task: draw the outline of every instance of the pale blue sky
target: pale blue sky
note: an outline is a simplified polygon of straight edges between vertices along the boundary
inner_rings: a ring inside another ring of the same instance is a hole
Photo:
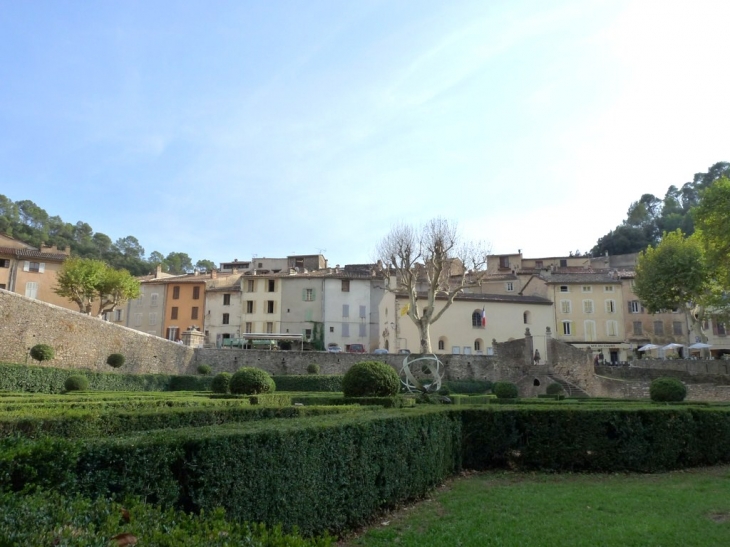
[[[662,197],[670,184],[680,186],[718,161],[730,161],[727,22],[730,18],[730,1],[515,0],[383,1],[139,1],[97,2],[0,0],[0,193],[15,201],[28,199],[68,222],[84,221],[114,239],[134,234],[148,253],[187,252],[192,258],[219,261],[323,252],[333,265],[371,261],[376,243],[399,220],[417,224],[438,215],[457,221],[466,238],[487,241],[495,253],[522,252],[529,257],[564,255],[573,250],[588,251],[599,238],[622,221],[631,202],[648,192]]]

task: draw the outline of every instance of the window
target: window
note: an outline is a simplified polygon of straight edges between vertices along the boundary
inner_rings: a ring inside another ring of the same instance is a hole
[[[611,286],[604,286],[604,292],[614,292],[614,286],[610,285]]]
[[[634,335],[641,335],[643,332],[642,324],[641,321],[634,321],[633,324],[633,329]]]
[[[592,291],[592,286],[582,286],[580,290],[584,293],[591,293]]]
[[[180,286],[174,286],[173,289],[173,293],[172,298],[175,299],[179,299],[180,295]]]
[[[275,292],[275,280],[273,279],[269,279],[271,280],[268,280],[267,288],[267,292]]]
[[[229,322],[230,317],[228,313],[224,313],[222,316],[222,324],[226,325],[230,323]]]
[[[510,266],[509,261],[509,257],[507,256],[500,256],[499,259],[499,268],[502,269],[509,269]]]
[[[536,260],[535,263],[535,267],[538,268],[543,268],[543,261],[541,260]]]
[[[478,328],[482,327],[482,312],[479,310],[475,310],[472,314],[472,326]]]
[[[198,319],[199,309],[198,307],[192,307],[191,314],[191,319],[195,320]]]
[[[247,280],[247,292],[255,292],[255,280],[251,279],[249,280]]]
[[[25,296],[29,298],[35,299],[37,296],[38,287],[38,283],[36,282],[27,282],[25,286]]]
[[[525,311],[524,313],[523,311],[523,323],[525,324],[529,324],[530,322],[530,313],[529,311]]]
[[[142,324],[142,318],[143,314],[141,313],[136,313],[134,319],[134,326],[136,327],[140,327]]]
[[[156,307],[158,304],[158,293],[152,293],[150,296],[150,306],[152,307]]]
[[[349,337],[349,323],[342,323],[342,336],[345,337]]]
[[[560,287],[560,292],[566,293],[569,292],[569,287],[567,285],[563,285],[561,286]]]
[[[615,337],[618,336],[618,322],[614,320],[608,320],[610,321],[606,321],[606,330],[607,336],[611,337]]]
[[[452,346],[452,354],[460,354],[460,349],[462,349],[458,346]]]
[[[629,310],[630,313],[640,313],[640,304],[638,300],[633,300],[628,302]]]
[[[567,336],[571,336],[573,334],[572,331],[572,322],[567,320],[563,321],[562,322],[562,334]]]
[[[469,346],[464,346],[463,350],[463,354],[466,355],[470,355],[471,353],[471,347]]]
[[[171,310],[171,319],[174,320],[178,319],[178,307],[172,307]]]
[[[329,332],[332,333],[334,333],[334,326],[330,326],[329,328]]]
[[[119,309],[118,309],[116,310],[115,311],[115,321],[120,322],[118,321],[122,321],[123,314],[123,310]]]
[[[270,334],[274,332],[274,326],[273,322],[267,322],[266,325],[266,333],[268,333]]]
[[[366,318],[366,306],[364,305],[360,305],[359,308],[359,318],[364,319]]]
[[[614,300],[606,300],[605,303],[605,309],[607,313],[615,313],[616,311],[616,304]]]
[[[194,285],[193,290],[192,298],[196,300],[200,298],[200,288],[199,286],[195,286]]]
[[[438,343],[438,349],[440,350],[444,350],[445,348],[445,341],[443,340],[439,340]]]
[[[367,324],[365,323],[360,323],[359,326],[359,331],[358,336],[362,338],[367,336]]]
[[[345,279],[341,280],[341,291],[344,292],[349,292],[350,290],[350,280],[348,279]]]
[[[149,314],[149,325],[152,326],[157,324],[157,314],[156,312],[152,312],[150,313]]]
[[[676,335],[683,335],[683,325],[681,321],[676,321],[674,322],[673,323],[673,334]]]
[[[230,305],[231,299],[231,294],[224,294],[223,297],[223,305],[228,306]]]
[[[583,300],[583,312],[587,314],[592,314],[594,311],[594,305],[593,300]]]
[[[269,314],[273,314],[274,312],[275,306],[275,302],[273,301],[267,301],[267,313]]]
[[[657,335],[664,335],[664,323],[661,321],[654,321],[654,334]]]
[[[310,340],[312,336],[312,329],[305,329],[304,336],[306,340]]]
[[[254,301],[249,300],[247,301],[246,302],[246,313],[250,313],[248,314],[254,313]]]
[[[303,300],[306,301],[314,301],[315,299],[315,290],[311,288],[306,288],[308,289],[303,289]]]
[[[514,287],[513,282],[506,282],[506,291],[510,292],[514,290]]]
[[[572,309],[570,300],[561,300],[560,303],[560,308],[562,313],[566,314],[570,314]]]
[[[347,304],[343,304],[342,307],[342,317],[344,318],[348,318],[349,316],[349,305]]]
[[[0,284],[0,289],[6,290],[6,284],[2,283],[4,284]]]
[[[9,268],[10,266],[10,260],[8,259],[0,259],[0,267],[5,268]]]
[[[716,334],[720,336],[724,336],[727,334],[726,327],[724,322],[717,322],[716,325]]]
[[[560,259],[559,263],[560,267],[567,267],[567,259]]]
[[[251,322],[246,322],[245,325],[245,333],[252,333],[253,331],[253,323]]]
[[[595,321],[591,320],[585,320],[584,323],[585,341],[596,341],[596,328]]]
[[[23,270],[25,271],[43,273],[45,268],[45,263],[25,261]]]
[[[477,351],[481,351],[481,344],[480,340],[476,340],[474,343],[474,350]]]
[[[262,268],[263,266],[263,265],[260,261],[257,265],[257,268]]]

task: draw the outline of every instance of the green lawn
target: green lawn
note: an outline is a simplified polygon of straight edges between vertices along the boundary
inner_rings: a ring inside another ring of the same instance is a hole
[[[347,547],[411,546],[415,547],[444,546],[552,546],[571,547],[575,546],[704,547],[730,545],[730,467],[724,466],[651,475],[526,474],[507,472],[480,473],[456,479],[438,490],[428,500],[382,517],[362,535],[344,540],[339,545]]]

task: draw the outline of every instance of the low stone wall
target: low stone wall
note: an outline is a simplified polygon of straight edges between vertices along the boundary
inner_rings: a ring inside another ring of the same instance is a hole
[[[640,359],[632,362],[632,367],[643,369],[670,370],[682,371],[691,374],[713,374],[726,375],[730,374],[730,361],[724,360],[697,360],[675,359]]]
[[[39,364],[28,356],[29,348],[42,342],[51,346],[55,349],[55,359],[41,364],[58,368],[85,369],[100,372],[115,372],[119,371],[107,365],[106,360],[111,353],[122,353],[126,359],[125,365],[119,372],[140,374],[145,373],[164,373],[169,374],[194,373],[194,350],[188,347],[63,308],[6,291],[0,289],[0,362]]]
[[[676,377],[686,383],[700,384],[703,383],[711,383],[721,385],[730,385],[730,375],[722,374],[710,374],[698,372],[694,370],[688,372],[679,368],[643,368],[632,366],[628,367],[600,366],[595,366],[595,373],[600,376],[632,381],[645,381],[649,382],[654,379],[664,376]]]
[[[275,375],[288,374],[306,374],[307,366],[313,363],[320,364],[320,374],[344,374],[353,364],[366,360],[375,360],[384,362],[392,366],[396,371],[400,371],[406,356],[398,354],[375,355],[367,354],[333,353],[309,351],[283,351],[224,349],[195,349],[194,369],[199,364],[209,364],[214,372],[234,372],[244,366],[251,366],[265,370]],[[506,371],[514,367],[495,356],[443,354],[438,356],[444,367],[446,379],[454,380],[461,379],[498,380]],[[415,359],[417,355],[411,355],[409,359]]]
[[[632,399],[650,399],[650,380],[634,380],[597,376],[594,391],[591,395],[595,397],[623,398]],[[712,383],[693,383],[685,382],[687,387],[687,401],[699,401],[718,402],[730,400],[730,385],[719,385]]]

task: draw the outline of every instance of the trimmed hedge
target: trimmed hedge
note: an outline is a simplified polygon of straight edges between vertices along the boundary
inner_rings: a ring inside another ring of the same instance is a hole
[[[110,366],[114,368],[120,368],[125,363],[125,359],[124,355],[117,353],[113,353],[108,356],[106,363]]]
[[[676,378],[672,377],[661,377],[652,381],[650,385],[650,397],[652,401],[659,402],[679,402],[684,400],[687,394],[687,389],[683,382]]]
[[[87,390],[89,386],[89,382],[87,378],[82,375],[75,374],[68,377],[64,383],[64,387],[67,392],[79,391],[83,391]]]
[[[498,399],[516,399],[518,396],[518,390],[517,386],[513,383],[509,382],[497,382],[493,384],[492,391],[496,395]]]
[[[49,345],[45,344],[37,344],[30,349],[30,356],[35,360],[40,362],[44,361],[51,360],[55,357],[55,351],[53,347]]]
[[[77,547],[96,547],[100,545],[129,545],[133,544],[111,541],[102,538],[113,538],[121,534],[129,534],[139,540],[141,545],[204,547],[243,545],[251,547],[327,547],[333,545],[333,539],[327,536],[306,539],[297,534],[285,534],[280,527],[268,528],[261,524],[242,523],[226,519],[224,511],[220,509],[198,515],[194,515],[172,509],[165,510],[134,498],[125,500],[124,505],[104,499],[92,500],[78,496],[65,497],[55,492],[42,492],[24,496],[9,494],[0,495],[0,505],[3,509],[0,519],[0,545],[27,547],[66,545]]]
[[[306,375],[278,375],[273,377],[278,391],[283,391],[324,392],[342,392],[342,383],[343,375],[319,375],[310,374]]]
[[[252,367],[243,367],[233,374],[229,383],[229,389],[232,394],[245,395],[254,395],[274,392],[276,388],[274,381],[269,373],[264,370]]]
[[[400,390],[401,384],[400,379],[396,371],[390,366],[385,363],[377,361],[362,361],[352,366],[346,373],[342,381],[343,392],[346,397],[386,397],[396,395]]]
[[[221,372],[214,377],[211,383],[211,390],[213,393],[224,394],[228,393],[229,389],[230,379],[232,375],[227,372]]]
[[[442,383],[443,386],[448,389],[451,394],[484,394],[490,392],[493,387],[493,383],[487,380],[483,381],[479,380],[450,380]]]
[[[208,377],[182,375],[144,374],[102,373],[78,369],[64,369],[48,367],[11,364],[0,364],[0,391],[47,393],[61,393],[66,379],[71,375],[83,372],[89,380],[90,389],[98,391],[209,391],[212,378]]]
[[[294,420],[271,420],[224,427],[174,430],[122,438],[80,440],[49,438],[34,442],[15,440],[0,452],[0,487],[14,491],[52,488],[86,496],[122,499],[129,495],[144,496],[149,502],[190,512],[209,511],[222,504],[232,520],[282,524],[286,531],[298,526],[305,537],[328,529],[337,533],[366,523],[376,511],[422,495],[459,470],[459,441],[461,428],[458,418],[447,413],[384,411],[351,414]]]

